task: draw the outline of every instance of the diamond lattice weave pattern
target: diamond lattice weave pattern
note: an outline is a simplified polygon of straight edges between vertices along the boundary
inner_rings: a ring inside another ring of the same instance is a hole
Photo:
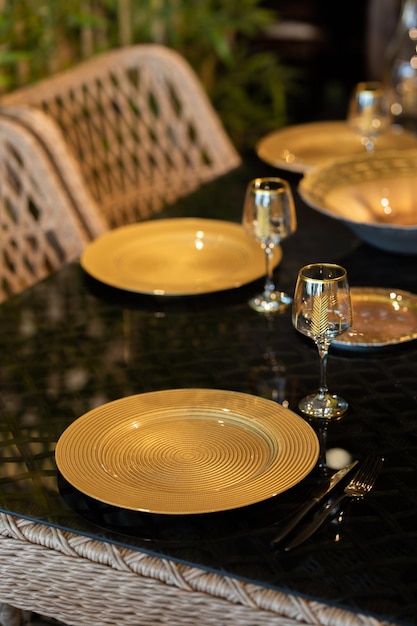
[[[0,119],[0,234],[1,238],[0,261],[0,301],[45,277],[52,271],[77,258],[86,242],[86,238],[72,212],[70,205],[61,193],[59,182],[50,170],[49,160],[39,149],[36,139],[26,130],[13,122]]]
[[[231,144],[197,77],[182,57],[172,50],[151,44],[120,49],[102,55],[61,74],[5,96],[1,101],[12,115],[24,120],[40,138],[56,159],[56,137],[54,125],[58,125],[64,145],[60,155],[60,167],[65,170],[65,162],[72,159],[80,170],[83,182],[110,226],[114,227],[150,217],[164,205],[189,194],[203,183],[228,171],[240,164],[240,158]],[[22,106],[40,109],[46,114],[36,128]]]

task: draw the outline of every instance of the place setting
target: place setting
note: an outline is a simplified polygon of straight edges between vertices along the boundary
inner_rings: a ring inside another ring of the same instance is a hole
[[[185,388],[163,390],[124,397],[99,407],[76,419],[60,437],[55,452],[62,490],[71,506],[77,506],[90,521],[97,520],[106,527],[123,532],[135,531],[150,538],[147,526],[150,516],[160,531],[166,525],[180,527],[188,520],[196,521],[214,516],[218,519],[236,511],[251,509],[292,490],[310,474],[317,461],[320,446],[315,432],[305,420],[277,402],[255,395],[218,389]],[[222,298],[230,291],[239,292],[246,301],[248,288],[253,292],[247,304],[258,312],[268,313],[287,310],[293,297],[275,288],[274,272],[282,260],[281,241],[296,230],[295,202],[288,182],[277,178],[257,178],[247,182],[240,223],[198,218],[177,218],[157,219],[116,229],[103,235],[88,245],[81,258],[81,267],[87,276],[123,293],[157,298],[159,302],[185,300],[198,303],[202,297],[221,294]],[[253,297],[256,282],[264,281],[264,292]]]
[[[221,541],[230,538],[242,540],[249,534],[270,537],[276,532],[277,523],[288,519],[304,499],[306,490],[304,480],[311,475],[318,458],[319,444],[314,430],[303,418],[277,403],[251,394],[215,389],[189,389],[164,390],[125,397],[100,406],[79,417],[63,432],[56,445],[55,457],[59,473],[60,493],[69,506],[87,521],[101,527],[104,531],[134,537],[150,546],[160,544],[172,549],[180,545],[200,545],[208,539]]]
[[[343,498],[362,498],[370,491],[380,469],[369,469],[369,489],[359,490],[362,474],[354,475],[353,469],[362,472],[364,463],[347,453],[343,465],[333,468],[327,464],[328,428],[348,413],[348,401],[327,388],[327,364],[330,348],[353,350],[402,343],[416,336],[417,313],[413,294],[399,291],[349,286],[346,268],[336,263],[310,263],[299,270],[293,294],[280,290],[275,276],[283,256],[281,243],[297,231],[297,217],[291,188],[287,180],[274,176],[254,178],[247,183],[243,202],[241,223],[195,218],[158,219],[113,230],[88,245],[81,258],[81,267],[88,275],[110,287],[131,293],[165,299],[192,298],[241,289],[264,279],[263,290],[247,299],[247,306],[264,317],[267,326],[278,313],[291,312],[290,320],[295,331],[314,342],[318,351],[319,380],[317,390],[299,400],[296,413],[288,405],[255,394],[216,389],[191,388],[165,389],[120,398],[91,410],[74,421],[59,438],[55,453],[62,491],[70,506],[78,506],[88,520],[111,530],[153,541],[155,528],[158,538],[184,541],[183,529],[188,526],[191,538],[199,525],[270,505],[275,512],[274,502],[288,502],[266,526],[259,521],[246,530],[234,528],[234,537],[250,532],[271,535],[271,551],[291,549],[309,539],[336,510]],[[321,171],[320,167],[306,174],[298,190],[307,204],[319,211],[306,196],[321,189],[309,181]],[[300,538],[287,545],[282,541],[311,517]],[[231,532],[226,523],[218,523],[218,538]],[[315,495],[307,497],[302,489],[307,480]],[[373,146],[363,147],[363,154],[373,153]],[[319,503],[325,507],[321,516],[317,512]],[[297,501],[287,507],[293,495]]]
[[[298,405],[301,416],[279,403],[256,395],[218,389],[191,388],[162,390],[123,397],[92,409],[71,423],[58,440],[55,451],[55,458],[59,472],[61,493],[65,501],[88,520],[114,532],[168,545],[200,543],[199,531],[207,533],[210,526],[213,540],[229,536],[242,540],[246,534],[271,536],[271,551],[290,550],[307,541],[336,510],[343,498],[362,498],[371,490],[382,466],[381,458],[371,464],[353,459],[334,473],[326,465],[326,437],[328,424],[344,417],[349,403],[327,389],[326,373],[327,353],[331,342],[348,330],[352,322],[350,295],[345,268],[332,264],[312,264],[300,269],[294,293],[292,317],[294,328],[317,344],[321,364],[318,391],[301,399]],[[249,527],[230,526],[230,514],[245,519],[245,512],[252,510],[247,516]],[[369,478],[369,488],[359,489],[364,470]],[[254,521],[257,507],[266,506],[267,514]],[[302,487],[307,478],[310,486],[308,492]],[[354,476],[353,468],[363,473]],[[302,535],[293,536],[300,528]]]
[[[417,254],[417,227],[403,226],[400,222],[404,215],[412,215],[414,211],[414,199],[417,195],[417,151],[398,157],[382,153],[370,159],[353,161],[359,164],[354,168],[350,159],[335,162],[306,175],[299,184],[299,192],[304,201],[313,209],[326,214],[333,219],[346,221],[347,226],[366,242],[381,249],[398,254],[411,253]],[[417,339],[417,295],[401,289],[369,286],[355,286],[349,288],[353,319],[346,329],[333,338],[332,346],[339,349],[368,350],[394,346]],[[283,312],[292,306],[292,295],[284,293],[275,287],[272,265],[268,259],[277,244],[296,231],[297,221],[291,189],[283,179],[261,178],[250,181],[246,192],[242,222],[246,232],[260,242],[265,251],[267,263],[267,276],[263,292],[250,299],[249,304],[254,310],[263,313]],[[351,201],[352,196],[363,215],[368,216],[373,206],[372,215],[377,217],[378,211],[385,216],[370,223],[354,222],[355,206]],[[390,197],[388,201],[381,190]]]
[[[282,169],[296,168],[303,175],[297,184],[297,193],[308,207],[343,225],[357,237],[359,241],[385,253],[412,257],[417,255],[417,221],[416,217],[417,177],[417,137],[393,122],[390,96],[379,81],[357,83],[354,88],[347,106],[347,118],[340,122],[322,122],[283,129],[260,141],[258,145],[258,155],[264,160]],[[393,286],[370,285],[351,287],[353,321],[350,329],[333,340],[332,347],[341,350],[366,350],[390,348],[416,339],[417,322],[416,315],[416,294]],[[275,139],[283,154],[274,159],[269,151]]]
[[[258,141],[256,151],[259,158],[267,164],[282,170],[303,175],[326,163],[340,159],[361,156],[364,152],[417,149],[417,139],[415,135],[398,124],[393,123],[393,117],[390,111],[390,100],[381,83],[377,81],[360,82],[354,87],[347,106],[346,120],[318,121],[292,125],[272,131]]]
[[[298,410],[317,432],[319,443],[319,455],[316,467],[321,478],[311,497],[301,506],[289,522],[281,527],[280,531],[271,539],[271,546],[273,550],[288,552],[300,546],[314,535],[326,521],[336,515],[341,519],[340,505],[346,499],[359,501],[372,490],[384,463],[384,457],[373,452],[360,462],[347,453],[348,464],[333,472],[328,462],[328,430],[331,425],[345,417],[349,407],[348,400],[329,390],[327,382],[327,364],[330,346],[347,333],[353,324],[352,298],[346,269],[338,264],[330,263],[313,263],[302,267],[299,271],[295,287],[292,311],[292,322],[294,327],[300,334],[313,341],[317,347],[320,364],[319,384],[317,390],[301,398],[298,403]]]
[[[344,225],[356,236],[360,242],[388,255],[398,255],[406,268],[408,258],[417,255],[417,227],[415,199],[417,195],[417,149],[374,151],[372,142],[370,149],[365,149],[361,155],[342,158],[327,162],[306,173],[298,183],[298,192],[303,201],[312,209]],[[353,312],[353,324],[347,332],[335,339],[332,345],[337,349],[364,350],[390,348],[416,339],[417,322],[416,311],[417,295],[411,292],[390,284],[384,275],[385,286],[377,285],[351,286],[351,297]],[[364,142],[369,141],[367,133]]]
[[[241,224],[195,218],[156,220],[113,230],[88,245],[81,259],[82,269],[99,281],[128,292],[161,297],[193,297],[240,288],[264,277],[264,290],[249,299],[246,305],[269,321],[276,314],[291,310],[294,329],[317,344],[320,374],[317,391],[299,400],[296,412],[278,402],[254,394],[215,389],[189,388],[160,390],[124,397],[100,406],[79,417],[60,435],[55,452],[62,492],[70,506],[80,506],[81,514],[108,529],[152,540],[153,528],[166,540],[166,523],[171,537],[174,529],[203,520],[249,510],[301,492],[305,479],[312,481],[317,494],[302,508],[303,518],[331,492],[352,495],[351,472],[359,460],[351,458],[335,471],[327,465],[327,432],[330,424],[345,417],[349,402],[327,389],[327,363],[330,346],[354,345],[360,318],[365,319],[370,301],[381,316],[385,297],[372,301],[373,290],[363,299],[360,290],[349,286],[346,269],[335,263],[313,263],[300,268],[293,295],[277,289],[274,273],[282,259],[281,242],[298,229],[294,199],[288,182],[276,176],[249,180],[244,197]],[[250,532],[270,533],[272,551],[280,548],[283,537],[275,532],[285,522],[295,528],[300,500],[297,504],[266,525],[252,525]],[[397,292],[396,304],[408,294]],[[361,333],[361,341],[367,343],[366,333]]]
[[[76,419],[62,434],[56,446],[55,455],[63,495],[71,506],[80,501],[83,515],[108,529],[128,534],[133,533],[152,542],[148,519],[154,519],[150,526],[165,538],[165,522],[172,529],[209,518],[247,510],[292,494],[315,474],[314,485],[334,485],[349,475],[358,460],[352,459],[333,476],[326,460],[328,424],[345,416],[348,408],[346,400],[327,390],[327,358],[331,343],[346,334],[352,326],[352,301],[346,270],[337,264],[314,263],[300,269],[293,295],[276,289],[273,274],[273,255],[282,240],[294,232],[297,224],[292,194],[287,182],[279,178],[258,178],[248,182],[243,207],[241,233],[264,256],[265,289],[246,303],[268,321],[274,314],[292,309],[292,325],[300,333],[316,342],[320,361],[319,390],[298,401],[298,414],[278,402],[256,395],[219,389],[186,388],[161,390],[124,397],[99,406]],[[252,525],[250,531],[273,534],[288,517],[288,511],[272,521],[266,530],[263,524]],[[185,236],[195,240],[195,228],[202,225],[197,219]],[[137,237],[128,235],[128,248],[138,245]],[[281,540],[274,539],[271,544],[273,551]],[[83,498],[73,497],[78,492]],[[120,249],[124,249],[123,236]]]

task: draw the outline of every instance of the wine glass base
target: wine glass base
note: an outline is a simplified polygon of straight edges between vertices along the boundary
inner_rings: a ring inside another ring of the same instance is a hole
[[[310,418],[314,418],[324,420],[336,420],[341,419],[348,409],[348,403],[342,398],[340,396],[328,394],[321,396],[317,394],[312,394],[300,400],[298,407],[302,413]]]
[[[266,313],[271,313],[282,312],[288,309],[292,305],[293,299],[284,292],[278,292],[265,292],[256,296],[249,300],[249,306],[257,312]]]

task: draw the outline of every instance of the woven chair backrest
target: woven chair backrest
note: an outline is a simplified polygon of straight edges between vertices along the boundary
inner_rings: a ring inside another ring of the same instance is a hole
[[[83,180],[110,228],[148,218],[166,205],[192,192],[202,184],[240,165],[240,157],[231,143],[198,78],[187,62],[176,51],[154,44],[144,44],[118,49],[98,56],[67,71],[6,95],[0,99],[0,105],[10,108],[22,105],[38,108],[59,127],[72,158],[79,164]],[[49,136],[48,124],[42,129],[37,128],[46,144],[54,142]]]
[[[59,177],[55,175],[46,155],[31,132],[14,121],[0,118],[0,302],[34,284],[65,264],[78,258],[87,241],[84,229],[74,216],[66,194],[62,188]]]

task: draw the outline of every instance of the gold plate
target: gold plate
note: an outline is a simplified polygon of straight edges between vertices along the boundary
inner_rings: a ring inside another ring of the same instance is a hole
[[[173,218],[142,222],[115,229],[106,233],[88,245],[82,254],[81,264],[85,271],[98,280],[110,286],[138,293],[162,296],[174,296],[202,294],[236,288],[262,277],[265,273],[265,258],[260,243],[250,238],[239,224],[227,221],[195,218]],[[278,265],[282,257],[281,247],[277,246],[274,251],[274,266]]]
[[[196,514],[229,510],[256,503],[279,494],[297,484],[312,470],[318,458],[319,444],[315,432],[307,422],[293,412],[270,400],[238,392],[208,389],[173,389],[130,396],[103,405],[88,412],[71,424],[60,437],[55,452],[57,466],[66,480],[80,491],[97,500],[125,509],[162,514]]]
[[[351,287],[351,292],[353,316],[353,324],[351,329],[333,341],[331,345],[348,348],[375,348],[393,345],[417,339],[417,298],[415,294],[397,289]]]
[[[330,121],[328,122],[318,122],[289,126],[270,133],[258,142],[256,149],[259,157],[268,164],[286,170],[301,173],[312,170],[318,165],[328,160],[358,154],[366,152],[354,131],[350,129],[345,121]],[[380,136],[377,141],[376,150],[396,148],[400,149],[409,148],[417,148],[417,139],[414,134],[394,126],[390,131]]]

